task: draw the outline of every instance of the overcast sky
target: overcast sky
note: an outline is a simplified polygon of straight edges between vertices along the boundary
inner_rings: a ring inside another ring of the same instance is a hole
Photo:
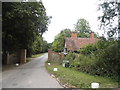
[[[59,33],[60,33],[61,30],[68,28],[72,30],[74,30],[74,24],[76,24],[77,20],[81,18],[83,18],[87,20],[89,22],[91,29],[92,30],[96,32],[98,32],[98,25],[97,20],[98,14],[97,9],[98,5],[97,5],[98,0],[42,0],[43,3],[46,9],[47,14],[48,16],[52,16],[51,22],[48,28],[48,31],[43,35],[44,39],[50,43],[54,41],[55,36]]]

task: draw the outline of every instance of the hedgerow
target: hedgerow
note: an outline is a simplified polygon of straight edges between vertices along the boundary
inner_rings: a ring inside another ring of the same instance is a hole
[[[118,73],[120,70],[119,65],[120,67],[120,50],[119,45],[120,47],[120,42],[118,41],[111,41],[108,40],[104,41],[99,41],[97,44],[91,45],[86,46],[84,49],[80,50],[82,52],[78,55],[73,54],[75,53],[69,53],[67,57],[65,57],[71,61],[70,64],[72,66],[77,70],[87,73],[94,75],[109,77],[114,79],[115,80],[120,81],[119,73]]]

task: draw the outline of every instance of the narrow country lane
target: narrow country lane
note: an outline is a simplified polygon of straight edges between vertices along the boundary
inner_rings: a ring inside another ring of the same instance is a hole
[[[52,78],[46,70],[44,64],[45,66],[45,61],[47,60],[48,56],[48,54],[45,54],[40,57],[36,58],[33,60],[27,63],[15,68],[11,70],[5,71],[2,73],[2,88],[62,88],[62,86],[60,86],[60,85],[56,80],[55,78]]]

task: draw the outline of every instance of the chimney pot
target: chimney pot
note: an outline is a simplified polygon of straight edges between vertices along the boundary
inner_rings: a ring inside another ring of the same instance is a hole
[[[94,38],[94,32],[91,32],[90,34],[90,38]]]
[[[76,37],[77,39],[77,31],[72,31],[71,33],[71,37]]]

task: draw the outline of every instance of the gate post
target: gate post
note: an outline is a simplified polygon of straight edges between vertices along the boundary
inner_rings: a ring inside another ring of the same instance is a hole
[[[49,48],[48,53],[48,61],[51,61],[52,55],[51,56],[52,52]]]
[[[26,49],[22,49],[20,52],[20,63],[25,63],[26,61]]]

